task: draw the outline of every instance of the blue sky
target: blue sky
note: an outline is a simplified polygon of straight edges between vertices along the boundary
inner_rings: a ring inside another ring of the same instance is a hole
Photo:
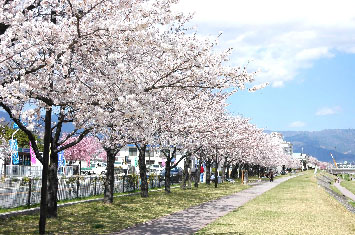
[[[312,68],[302,70],[292,81],[288,82],[282,87],[270,87],[251,93],[244,91],[239,92],[229,99],[230,106],[229,111],[235,114],[241,114],[246,117],[251,118],[251,122],[262,128],[273,130],[302,130],[315,131],[325,129],[339,129],[355,128],[355,66],[353,66],[355,61],[355,55],[347,54],[336,54],[333,58],[323,59],[316,61]]]
[[[237,0],[181,0],[177,7],[179,11],[194,13],[194,17],[191,24],[202,37],[216,38],[219,32],[223,33],[219,40],[218,49],[233,47],[230,64],[241,66],[247,65],[250,71],[259,71],[255,84],[269,82],[271,86],[253,93],[245,91],[239,92],[229,99],[230,104],[229,111],[235,114],[241,114],[259,127],[274,130],[300,130],[315,131],[325,129],[346,128],[355,128],[355,11],[355,1],[347,0],[334,1],[330,0],[303,0],[295,1],[273,0],[266,1],[260,0],[241,1]]]

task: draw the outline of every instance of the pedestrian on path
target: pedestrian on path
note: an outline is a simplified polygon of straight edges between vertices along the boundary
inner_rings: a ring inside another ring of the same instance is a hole
[[[273,182],[274,174],[273,176],[273,171],[271,170],[269,174],[270,182]]]
[[[204,169],[203,165],[201,165],[200,172],[200,182],[203,183]]]

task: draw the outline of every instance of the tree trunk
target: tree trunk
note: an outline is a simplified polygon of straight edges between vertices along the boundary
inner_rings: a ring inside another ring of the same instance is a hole
[[[222,170],[221,181],[224,182],[226,177],[224,176],[226,176],[227,162],[227,157],[225,157],[224,160],[222,167]]]
[[[170,187],[171,182],[170,178],[171,164],[171,157],[169,157],[171,156],[167,157],[167,160],[165,164],[165,191],[166,193],[170,193],[171,192]]]
[[[191,180],[192,176],[191,168],[189,166],[188,170],[188,174],[187,179],[188,184],[187,188],[190,189],[191,189],[191,182],[192,178]]]
[[[199,163],[197,167],[195,178],[194,187],[198,188],[199,183],[200,179],[200,176],[201,172],[200,174],[202,162],[203,161],[199,160]]]
[[[48,176],[48,205],[47,218],[57,217],[57,202],[58,182],[58,177],[57,173],[58,169],[58,156],[52,149],[50,156],[50,162]]]
[[[226,178],[229,179],[231,178],[231,173],[230,169],[231,167],[229,163],[227,166]]]
[[[244,172],[244,178],[245,184],[248,184],[248,167]]]
[[[217,188],[218,182],[218,166],[217,157],[216,155],[215,166],[215,188]]]
[[[211,172],[211,160],[209,159],[207,159],[206,164],[206,170],[205,168],[206,176],[206,184],[210,185],[208,184],[210,184]]]
[[[186,188],[186,183],[189,179],[189,171],[188,173],[189,161],[190,159],[187,155],[186,158],[184,162],[184,168],[182,177],[182,181],[180,187],[181,189],[185,190]]]
[[[146,146],[145,144],[141,147],[137,145],[136,145],[139,150],[139,162],[138,160],[140,173],[141,183],[141,197],[148,197],[148,189],[147,174],[145,158]]]
[[[4,165],[3,163],[4,169],[4,178],[6,178],[6,158],[4,158]]]
[[[242,175],[242,171],[243,167],[242,164],[239,164],[238,169],[238,178],[241,179]]]
[[[45,234],[45,230],[47,213],[47,181],[48,169],[49,155],[49,151],[51,135],[51,119],[52,109],[50,108],[49,107],[47,111],[46,109],[45,120],[45,124],[44,141],[43,162],[42,161],[43,166],[42,175],[41,199],[40,204],[40,210],[39,229],[39,233],[41,234]]]
[[[107,154],[107,162],[106,173],[106,177],[104,185],[105,186],[104,193],[104,203],[108,203],[111,204],[113,203],[114,185],[114,168],[115,156],[117,152],[117,150],[110,148],[105,148],[105,150]]]

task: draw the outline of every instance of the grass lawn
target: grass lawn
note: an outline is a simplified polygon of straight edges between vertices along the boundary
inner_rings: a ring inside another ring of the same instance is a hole
[[[103,195],[98,195],[94,196],[84,197],[79,198],[69,199],[58,201],[58,205],[63,204],[70,202],[76,202],[88,200],[94,199],[98,199],[103,198]],[[33,208],[40,207],[40,204],[32,204],[34,205],[26,206],[22,206],[11,208],[0,208],[0,213],[3,213],[17,211]],[[131,192],[120,193],[116,193],[114,194],[115,196],[127,194],[138,192],[138,189],[137,191]],[[172,187],[175,187],[177,185],[172,185]]]
[[[184,209],[200,203],[237,192],[248,187],[239,183],[225,183],[219,185],[216,190],[212,184],[208,186],[204,184],[200,185],[198,189],[193,188],[190,190],[173,189],[171,194],[167,195],[162,191],[154,192],[150,192],[149,197],[143,199],[138,195],[115,198],[113,205],[108,205],[98,202],[84,203],[57,209],[59,215],[57,219],[47,219],[47,232],[51,234],[103,234],[118,231],[124,228]],[[19,216],[0,220],[0,234],[18,234],[22,233],[29,234],[38,233],[38,228],[39,214],[33,215]]]
[[[334,183],[333,182],[330,186],[330,187],[333,191],[341,196],[343,195],[341,191],[335,186],[334,187]]]
[[[238,209],[219,219],[202,229],[198,234],[221,234],[225,233],[234,234],[333,234],[355,234],[355,215],[348,211],[339,203],[325,192],[322,188],[318,186],[312,171],[300,176],[289,180],[274,188],[246,204]]]
[[[344,187],[350,191],[354,194],[355,194],[355,181],[343,181],[339,184]]]

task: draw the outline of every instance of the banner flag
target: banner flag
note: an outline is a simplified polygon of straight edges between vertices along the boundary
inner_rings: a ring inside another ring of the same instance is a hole
[[[8,141],[10,142],[10,144],[11,156],[13,164],[15,165],[19,163],[18,147],[18,144],[16,139]]]
[[[36,156],[34,151],[31,145],[31,141],[29,144],[30,148],[30,153],[31,161],[31,165],[34,164],[36,164]]]
[[[64,167],[66,163],[64,156],[64,150],[58,153],[58,167]]]

